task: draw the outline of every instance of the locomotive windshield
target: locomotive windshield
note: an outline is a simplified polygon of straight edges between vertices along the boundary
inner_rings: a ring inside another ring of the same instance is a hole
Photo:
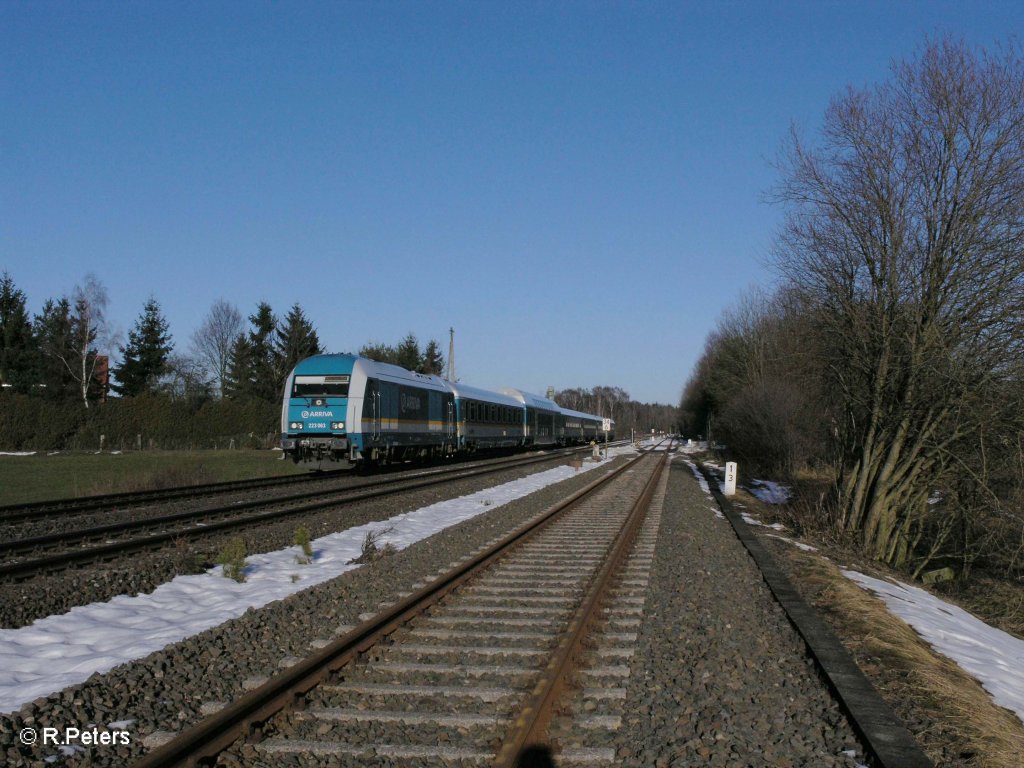
[[[297,375],[294,380],[292,392],[292,397],[347,397],[349,388],[349,375],[322,375],[318,376],[302,375]]]

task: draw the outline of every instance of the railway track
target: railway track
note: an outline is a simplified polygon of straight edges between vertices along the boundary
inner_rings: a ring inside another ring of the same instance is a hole
[[[273,477],[176,487],[156,490],[108,494],[85,497],[74,497],[29,503],[0,506],[0,526],[32,520],[43,520],[59,516],[65,518],[98,510],[132,507],[183,498],[193,498],[197,496],[210,496],[245,491],[289,486],[347,477],[353,474],[349,469],[313,474],[277,476]]]
[[[543,511],[540,503],[500,528],[475,526],[466,546],[452,550],[440,539],[434,551],[406,549],[385,567],[367,566],[325,593],[239,620],[247,636],[264,638],[255,646],[233,641],[234,631],[184,643],[188,649],[158,656],[97,689],[78,692],[99,723],[132,714],[139,679],[171,673],[184,684],[147,689],[146,699],[180,701],[149,713],[129,756],[92,754],[98,765],[175,766],[380,766],[558,765],[563,766],[741,765],[931,766],[889,711],[855,708],[872,694],[848,685],[859,672],[842,668],[827,687],[818,674],[833,675],[845,651],[807,636],[809,608],[793,603],[773,564],[750,545],[751,532],[713,518],[705,498],[668,444],[660,446]],[[107,709],[113,690],[134,703]],[[210,648],[227,651],[206,674]],[[169,733],[183,718],[194,725],[178,734]],[[212,685],[208,677],[226,674],[227,685]],[[654,466],[673,465],[656,480]],[[726,499],[717,499],[736,526]]]
[[[197,538],[248,528],[291,517],[353,503],[517,468],[558,461],[583,449],[568,449],[537,455],[530,455],[487,462],[485,466],[456,466],[355,481],[333,490],[320,487],[289,495],[223,504],[178,512],[137,517],[126,515],[127,519],[83,528],[69,527],[45,534],[0,540],[0,580],[19,581],[44,573],[93,562],[103,562]]]
[[[595,759],[603,765],[613,756],[587,747],[595,732],[618,725],[615,708],[623,699],[621,658],[629,658],[646,571],[650,564],[656,519],[636,541],[666,463],[664,456],[642,455],[601,478],[502,539],[411,594],[139,761],[136,768],[165,768],[218,758],[223,765],[272,765],[290,755],[320,756],[330,765],[515,765],[524,750],[545,748],[549,726],[556,728],[563,743],[575,745],[560,755],[566,761]],[[568,708],[555,707],[573,679],[584,681]]]
[[[362,477],[353,470],[346,469],[295,475],[289,475],[173,487],[153,490],[56,499],[22,504],[0,505],[0,527],[29,521],[66,520],[71,517],[97,511],[138,508],[179,499],[192,499],[251,491],[312,484],[321,485],[335,481]],[[405,465],[395,465],[377,471],[388,473],[418,473],[435,471],[416,464],[412,470]],[[514,457],[478,460],[472,463],[498,463],[518,460]],[[459,465],[464,465],[472,460],[459,460]],[[575,447],[568,452],[587,450]]]

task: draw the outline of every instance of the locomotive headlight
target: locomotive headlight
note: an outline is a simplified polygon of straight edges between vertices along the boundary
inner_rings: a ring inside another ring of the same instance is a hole
[[[345,427],[345,422],[332,422],[331,427],[332,431],[344,431]]]
[[[298,431],[303,429],[303,422],[290,422],[289,429]]]

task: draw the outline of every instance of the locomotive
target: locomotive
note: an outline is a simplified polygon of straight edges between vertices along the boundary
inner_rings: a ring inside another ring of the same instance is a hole
[[[550,399],[511,388],[495,392],[448,381],[439,376],[412,372],[399,366],[349,354],[325,354],[307,358],[298,363],[285,382],[281,416],[281,449],[296,463],[334,462],[349,466],[431,459],[489,450],[568,445],[588,442],[603,434],[601,417],[562,408]]]

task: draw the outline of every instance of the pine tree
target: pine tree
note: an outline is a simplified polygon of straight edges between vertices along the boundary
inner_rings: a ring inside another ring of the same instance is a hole
[[[32,382],[41,388],[44,395],[51,399],[62,399],[74,394],[74,381],[64,361],[70,359],[71,351],[71,309],[69,300],[64,297],[56,300],[48,299],[44,305],[41,313],[34,317],[33,334],[39,349],[37,381]]]
[[[389,345],[378,343],[369,343],[360,348],[359,355],[375,361],[395,364],[397,359],[397,352],[395,348]]]
[[[247,342],[249,350],[250,366],[247,394],[269,402],[277,402],[281,394],[278,379],[278,361],[274,344],[274,336],[277,325],[277,319],[268,303],[262,302],[258,305],[256,313],[248,317],[252,328],[249,332]]]
[[[285,378],[300,360],[322,352],[316,331],[296,302],[276,332],[275,351],[278,370],[278,388],[282,387]]]
[[[5,272],[0,280],[0,385],[13,388],[21,392],[26,392],[33,384],[38,383],[34,380],[38,375],[38,348],[26,308],[26,298],[24,293],[16,288],[10,275]]]
[[[250,396],[252,392],[252,356],[246,334],[240,333],[236,338],[231,350],[223,384],[223,396],[235,400],[240,400]]]
[[[112,371],[120,383],[112,388],[123,396],[136,396],[144,393],[156,391],[159,379],[166,371],[169,356],[173,346],[168,324],[162,314],[158,303],[153,297],[146,304],[134,328],[130,331],[127,345],[119,348],[123,356],[122,363]]]
[[[419,372],[427,374],[441,375],[445,366],[445,360],[440,351],[440,347],[436,340],[430,340],[422,356],[422,360]]]
[[[417,338],[411,331],[399,344],[396,351],[396,364],[410,371],[417,371],[421,367],[422,359]]]

